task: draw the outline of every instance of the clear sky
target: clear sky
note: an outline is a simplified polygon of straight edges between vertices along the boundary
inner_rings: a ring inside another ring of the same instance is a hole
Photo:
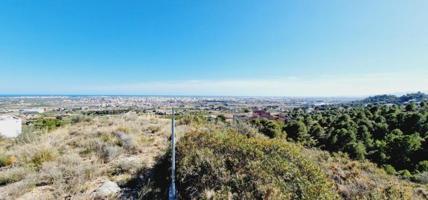
[[[352,96],[419,91],[428,91],[428,0],[381,0],[335,1],[239,0],[167,0],[136,1],[82,0],[2,0],[0,4],[0,94],[122,94],[207,95],[304,96]]]

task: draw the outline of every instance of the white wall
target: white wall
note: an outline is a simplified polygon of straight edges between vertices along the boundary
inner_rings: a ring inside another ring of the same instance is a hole
[[[22,133],[22,123],[21,119],[11,117],[7,117],[5,118],[0,118],[0,135],[7,137],[15,137]]]

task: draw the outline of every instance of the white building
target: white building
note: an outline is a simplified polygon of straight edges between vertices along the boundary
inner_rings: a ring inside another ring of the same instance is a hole
[[[22,133],[22,120],[19,118],[14,117],[6,115],[0,115],[0,135],[4,136],[5,137],[15,137]]]

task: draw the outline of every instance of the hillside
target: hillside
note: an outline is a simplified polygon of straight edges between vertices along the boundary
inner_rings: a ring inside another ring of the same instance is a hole
[[[195,133],[185,135],[178,145],[178,169],[177,174],[179,194],[182,199],[201,199],[205,198],[212,199],[315,199],[336,199],[337,195],[332,183],[316,164],[306,159],[297,146],[279,141],[256,138],[247,138],[243,135],[231,133]]]
[[[402,104],[410,102],[419,102],[428,100],[428,95],[420,92],[416,92],[418,93],[412,93],[400,96],[390,95],[378,95],[370,97],[367,98],[360,101],[355,102],[357,103],[370,104],[382,104],[386,103],[393,104]]]
[[[140,189],[134,179],[139,179],[140,175],[149,172],[159,156],[164,154],[167,148],[169,132],[169,120],[151,116],[139,116],[134,113],[121,114],[123,115],[109,116],[87,117],[82,120],[75,120],[75,123],[62,126],[49,132],[31,130],[22,135],[14,141],[10,140],[2,140],[0,147],[1,166],[0,171],[0,199],[62,199],[70,197],[73,199],[136,198]],[[115,196],[109,196],[111,189],[116,192]]]
[[[327,152],[315,149],[308,149],[296,144],[290,143],[280,139],[270,139],[261,136],[249,137],[244,134],[239,133],[233,128],[228,128],[211,126],[210,128],[196,129],[191,133],[182,138],[178,146],[179,151],[178,174],[180,196],[184,199],[308,199],[427,199],[426,186],[420,185],[389,175],[382,169],[367,161],[355,161],[350,159],[344,154],[331,154]]]
[[[315,148],[305,147],[301,144],[287,141],[285,135],[272,139],[259,132],[257,128],[248,123],[231,123],[218,120],[210,120],[201,115],[193,115],[177,116],[177,187],[180,199],[428,199],[427,186],[391,175],[367,160],[353,160],[343,153],[331,153]],[[0,199],[162,199],[166,199],[169,182],[170,153],[168,148],[170,129],[170,120],[151,115],[139,115],[131,112],[127,114],[99,116],[87,116],[76,119],[58,121],[50,119],[37,120],[32,125],[36,127],[44,127],[50,131],[28,130],[16,140],[2,139],[0,145]]]

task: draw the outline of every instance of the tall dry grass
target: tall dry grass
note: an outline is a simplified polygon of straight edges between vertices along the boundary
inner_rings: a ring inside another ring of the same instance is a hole
[[[155,116],[139,115],[135,113],[127,113],[119,115],[93,117],[89,120],[80,120],[73,124],[67,125],[48,133],[33,132],[29,131],[15,140],[1,141],[0,146],[0,157],[4,162],[0,169],[0,199],[32,199],[36,196],[40,199],[55,199],[73,197],[73,199],[92,199],[91,193],[105,180],[112,180],[120,185],[125,184],[134,177],[139,170],[153,165],[157,156],[161,155],[167,148],[169,132],[169,120],[159,118]]]

